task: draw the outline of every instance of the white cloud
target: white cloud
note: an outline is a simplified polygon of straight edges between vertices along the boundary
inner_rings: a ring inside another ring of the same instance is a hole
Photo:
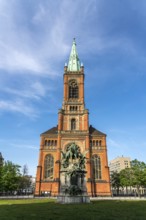
[[[18,89],[8,88],[3,88],[3,91],[7,93],[11,94],[11,98],[13,94],[15,97],[18,97],[30,99],[36,99],[36,100],[40,99],[40,94],[39,96],[36,91],[36,94],[34,91],[28,90],[26,87],[23,91],[23,89],[20,90],[18,87]]]
[[[46,92],[46,90],[49,90],[50,87],[49,86],[46,88],[44,84],[39,83],[41,82],[34,82],[31,86],[31,87],[35,92],[37,94],[40,96],[45,96]]]
[[[25,103],[20,100],[10,101],[8,101],[0,100],[0,110],[5,111],[11,112],[15,112],[20,113],[26,116],[28,116],[32,118],[36,118],[38,115],[37,111],[32,107],[27,104],[29,103]]]
[[[18,85],[11,85],[11,83],[8,87],[7,83],[5,86],[5,84],[1,86],[0,91],[1,91],[6,94],[4,95],[9,95],[10,97],[14,99],[21,98],[21,101],[26,102],[28,100],[32,100],[41,101],[39,100],[46,96],[52,97],[51,96],[51,92],[57,88],[53,87],[52,87],[51,83],[47,82],[42,83],[38,81],[29,82],[32,80],[29,80],[22,84]]]
[[[3,55],[3,57],[1,53],[0,66],[1,69],[6,69],[9,71],[14,71],[14,70],[20,73],[23,71],[29,71],[29,73],[43,73],[46,71],[38,61],[37,59],[30,54],[24,53],[26,52],[18,51],[14,48],[4,46],[2,47],[1,47]],[[23,73],[24,75],[24,72]]]
[[[108,147],[113,148],[121,148],[121,143],[119,143],[116,141],[110,138],[108,138],[107,141],[108,145],[107,143]]]
[[[57,74],[54,71],[54,67],[53,63],[63,59],[68,59],[67,53],[69,57],[69,52],[71,48],[71,42],[73,37],[78,36],[78,32],[80,36],[84,35],[86,40],[86,50],[91,47],[92,43],[92,49],[99,47],[98,50],[105,48],[106,46],[102,39],[98,37],[90,36],[85,29],[81,30],[82,23],[86,23],[85,22],[89,14],[90,16],[93,8],[94,8],[94,14],[96,11],[96,5],[94,0],[89,3],[82,3],[81,1],[77,2],[69,1],[71,2],[65,0],[60,3],[58,1],[58,7],[60,8],[55,8],[55,4],[47,3],[49,4],[36,2],[36,7],[31,16],[27,27],[25,27],[25,23],[26,14],[15,1],[11,3],[6,2],[0,5],[3,12],[2,18],[3,18],[0,22],[3,30],[0,39],[0,68],[6,70],[11,71],[16,74],[24,72],[31,74],[38,74],[42,76],[45,74],[53,76]],[[39,30],[39,35],[35,34],[35,30],[36,26]],[[71,38],[69,44],[67,40],[69,37]],[[82,7],[82,13],[80,13],[80,7]],[[16,19],[18,17],[20,17],[20,22]],[[15,13],[17,13],[16,17],[15,17]],[[79,18],[80,22],[77,22]],[[4,19],[5,22],[1,21]],[[34,33],[32,30],[33,27]]]
[[[1,31],[0,40],[0,69],[1,69],[17,74],[23,73],[24,74],[28,73],[31,74],[36,74],[41,76],[45,75],[56,76],[56,73],[50,62],[53,58],[57,60],[57,53],[55,54],[56,51],[60,51],[59,56],[63,51],[63,50],[59,50],[58,45],[61,44],[61,49],[64,47],[61,43],[57,41],[53,43],[54,39],[51,36],[52,26],[51,27],[47,24],[45,19],[44,21],[46,25],[42,30],[40,30],[39,34],[35,34],[35,31],[32,31],[32,29],[35,29],[37,25],[32,23],[29,19],[29,22],[26,27],[25,21],[26,17],[25,10],[23,11],[19,4],[14,1],[11,3],[5,2],[5,4],[0,4],[0,9],[3,13],[0,16],[0,27]],[[37,14],[42,14],[37,16],[37,20],[44,12],[45,15],[45,9],[43,5],[39,7]],[[51,29],[46,32],[46,26]],[[30,15],[32,19],[33,21],[33,15]],[[49,13],[47,16],[50,17]],[[41,28],[40,26],[37,28]]]
[[[38,150],[39,148],[39,146],[34,146],[34,144],[29,144],[32,143],[32,140],[28,140],[24,139],[26,140],[20,139],[22,140],[18,139],[9,139],[9,142],[8,139],[0,139],[0,143],[6,147],[8,144],[8,147],[12,147],[13,149],[13,147],[18,148],[27,149],[31,149]]]
[[[70,44],[73,37],[77,37],[82,40],[81,47],[84,48],[82,52],[86,51],[86,53],[102,53],[113,48],[119,49],[132,54],[137,53],[135,44],[129,39],[118,35],[114,35],[115,31],[109,33],[110,30],[103,25],[104,17],[101,13],[105,6],[105,2],[92,0],[90,1],[72,1],[64,0],[53,3],[50,1],[46,2],[35,1],[35,9],[32,1],[30,4],[30,10],[33,9],[31,15],[29,11],[26,15],[26,9],[22,10],[22,3],[20,4],[14,0],[10,2],[6,1],[0,1],[0,26],[2,30],[0,40],[0,68],[16,73],[27,72],[34,74],[38,74],[42,76],[46,74],[52,76],[57,75],[54,71],[55,63],[64,59],[68,59],[68,57],[71,45]],[[113,24],[109,23],[109,25],[111,29]],[[93,24],[93,16],[96,19]],[[82,13],[80,10],[82,7]],[[26,26],[26,20],[28,21]],[[69,38],[70,42],[67,42]],[[17,19],[20,18],[20,21]]]

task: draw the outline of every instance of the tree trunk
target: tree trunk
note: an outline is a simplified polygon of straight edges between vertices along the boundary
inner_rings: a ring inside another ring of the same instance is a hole
[[[140,186],[135,187],[137,188],[137,191],[138,197],[141,197],[140,190]]]

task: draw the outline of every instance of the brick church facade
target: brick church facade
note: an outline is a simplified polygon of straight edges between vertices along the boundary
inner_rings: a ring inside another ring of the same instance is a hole
[[[89,126],[89,114],[88,109],[85,108],[84,95],[84,68],[80,61],[78,57],[75,40],[73,40],[71,51],[68,64],[69,65],[65,64],[64,71],[64,92],[62,108],[58,111],[58,126],[52,128],[45,132],[41,134],[39,158],[37,169],[36,180],[35,195],[39,196],[45,193],[49,193],[53,196],[58,196],[60,189],[60,179],[61,157],[61,151],[65,151],[65,150],[70,144],[74,143],[80,147],[80,151],[83,152],[87,151],[86,158],[86,172],[87,170],[86,179],[86,183],[87,191],[89,196],[111,196],[108,161],[107,157],[106,134],[103,133],[91,126]]]

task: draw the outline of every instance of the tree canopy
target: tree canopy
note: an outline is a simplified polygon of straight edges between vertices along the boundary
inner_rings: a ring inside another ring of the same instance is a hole
[[[0,181],[1,191],[5,191],[6,192],[10,191],[10,192],[18,189],[20,176],[21,176],[20,171],[20,166],[12,163],[11,161],[6,161],[8,162],[4,162],[3,166],[1,166],[1,176]]]
[[[32,185],[31,178],[28,174],[28,170],[27,165],[24,165],[22,169],[22,174],[20,170],[21,168],[22,167],[18,165],[13,163],[10,161],[5,161],[0,167],[0,192],[3,193],[11,193],[17,191],[22,192],[22,191],[27,189]]]
[[[119,190],[121,186],[121,188],[128,187],[134,187],[136,189],[136,193],[140,196],[140,188],[142,187],[146,187],[146,163],[139,161],[136,159],[131,161],[131,166],[132,167],[121,170],[118,174],[117,172],[113,172],[111,175],[111,183],[113,188],[117,190],[117,194],[119,194]]]

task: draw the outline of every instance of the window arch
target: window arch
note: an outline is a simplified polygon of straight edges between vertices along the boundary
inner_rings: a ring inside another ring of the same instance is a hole
[[[100,139],[99,144],[100,147],[102,145],[102,141]]]
[[[93,171],[94,179],[98,179],[97,180],[102,178],[101,175],[101,161],[100,156],[96,155],[93,155],[92,160],[93,158]]]
[[[53,179],[53,175],[54,165],[54,158],[51,154],[47,154],[49,155],[46,155],[44,163],[44,177],[48,179]]]
[[[79,91],[78,86],[76,80],[71,80],[69,83],[69,98],[78,98],[78,89]]]
[[[71,119],[71,130],[75,130],[76,128],[76,119],[72,118],[74,119]]]

